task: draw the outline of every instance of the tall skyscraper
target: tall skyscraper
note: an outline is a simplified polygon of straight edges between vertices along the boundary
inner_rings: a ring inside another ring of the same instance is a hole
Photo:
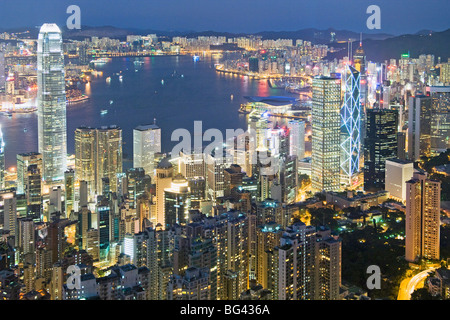
[[[450,86],[442,87],[435,86],[437,87],[430,87],[430,92],[432,100],[431,105],[432,112],[431,113],[431,154],[437,155],[436,154],[444,152],[450,147]]]
[[[161,153],[161,130],[155,123],[150,125],[143,125],[136,127],[133,131],[133,168],[142,168],[146,171],[144,172],[152,177],[153,177],[155,168],[154,163],[155,153]]]
[[[104,126],[100,128],[96,129],[84,127],[77,128],[75,131],[75,172],[77,181],[87,181],[89,194],[92,198],[92,194],[102,194],[102,186],[103,178],[109,178],[110,192],[117,192],[117,174],[122,173],[122,128],[113,125],[108,127]]]
[[[341,130],[342,137],[341,148],[341,168],[343,171],[343,184],[347,186],[352,187],[357,178],[360,166],[361,132],[361,112],[360,89],[360,73],[354,67],[347,65],[344,77],[344,102],[341,109],[341,121],[342,125]]]
[[[312,106],[312,171],[311,176],[313,192],[330,191],[335,191],[339,190],[340,184],[340,119],[341,95],[341,80],[336,77],[328,77],[320,76],[313,79]]]
[[[4,52],[2,51],[0,51],[0,91],[2,91],[5,89],[6,79],[5,62]]]
[[[431,139],[431,115],[432,111],[431,104],[431,99],[429,96],[421,95],[417,95],[413,97],[409,97],[408,116],[408,159],[412,161],[418,161],[422,155],[430,155]]]
[[[61,182],[64,178],[64,173],[66,169],[67,153],[66,110],[65,79],[64,61],[62,35],[59,27],[55,24],[44,24],[40,30],[38,39],[37,56],[37,77],[38,91],[37,95],[39,150],[43,157],[43,179],[46,184],[51,184],[55,182]]]
[[[27,183],[27,177],[28,167],[32,165],[36,165],[36,166],[42,176],[42,156],[40,153],[32,152],[30,153],[17,154],[16,159],[17,157],[17,194],[25,194]]]
[[[305,122],[296,120],[292,120],[288,122],[289,134],[289,155],[296,155],[299,161],[305,157]]]
[[[110,192],[117,192],[117,174],[122,172],[122,128],[113,125],[108,127],[102,127],[97,130],[97,134],[96,165],[97,163],[96,172],[96,177],[97,193],[102,190],[102,178],[109,178],[110,188]]]
[[[80,127],[75,130],[75,177],[77,181],[86,181],[88,188],[89,192],[95,192],[96,188],[96,177],[95,173],[96,165],[95,155],[96,145],[96,133],[95,129],[90,128],[86,127]]]
[[[366,136],[364,146],[364,189],[367,191],[373,191],[384,190],[385,184],[385,167],[386,159],[397,158],[397,138],[398,116],[398,112],[394,110],[380,109],[371,109],[367,111],[366,130]]]
[[[405,233],[406,243],[406,249],[405,260],[413,262],[420,258],[433,259],[438,260],[440,257],[440,210],[441,188],[441,181],[427,179],[426,173],[416,172],[411,180],[407,181],[406,186],[406,229]]]
[[[4,151],[5,143],[3,138],[3,134],[1,130],[1,125],[0,128],[0,189],[4,189],[5,187],[5,156]]]

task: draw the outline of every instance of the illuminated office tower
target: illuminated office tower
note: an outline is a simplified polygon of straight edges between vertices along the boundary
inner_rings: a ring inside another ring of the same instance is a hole
[[[26,178],[26,182],[25,191],[27,203],[28,216],[37,219],[41,219],[42,201],[41,186],[42,176],[37,164],[33,164],[28,167]]]
[[[430,87],[430,92],[432,100],[431,107],[432,111],[431,116],[431,154],[434,155],[444,152],[450,147],[450,86],[443,87],[439,87]]]
[[[341,97],[341,80],[337,78],[327,77],[322,76],[313,78],[312,107],[312,168],[311,176],[313,192],[330,191],[338,191],[340,187],[340,119]]]
[[[450,63],[443,63],[442,65],[441,63],[440,74],[440,82],[445,85],[450,85]],[[1,87],[1,79],[0,81],[0,89]],[[1,60],[1,56],[0,57],[0,61],[2,61]],[[0,67],[1,65],[1,63],[2,62],[0,62]],[[1,68],[0,70],[1,72]],[[1,74],[0,76],[1,78]],[[1,55],[1,53],[0,54]]]
[[[179,171],[182,175],[188,179],[192,178],[201,177],[206,177],[205,168],[205,162],[204,158],[202,154],[194,154],[196,153],[189,154],[185,154],[181,151],[179,161]]]
[[[96,229],[92,229],[92,228],[87,231],[86,242],[86,252],[92,257],[94,261],[99,259],[99,231]]]
[[[64,171],[66,170],[67,154],[66,109],[65,77],[62,34],[59,28],[56,24],[44,24],[41,28],[39,33],[37,49],[37,83],[38,87],[37,98],[38,120],[39,151],[42,155],[43,163],[43,179],[45,183],[50,185],[55,182],[61,182],[64,178]]]
[[[27,183],[27,177],[28,167],[31,165],[36,165],[38,170],[42,175],[42,156],[40,153],[33,152],[27,153],[17,154],[16,159],[17,157],[17,194],[25,194],[25,190]]]
[[[353,63],[354,67],[360,74],[360,95],[361,109],[363,113],[366,110],[367,98],[367,88],[366,63],[366,59],[365,52],[362,45],[362,38],[361,38],[359,47],[357,48],[353,57]]]
[[[406,240],[405,247],[405,259],[410,262],[414,262],[421,258],[439,260],[440,256],[440,213],[441,185],[440,181],[428,179],[426,173],[415,172],[412,179],[406,182],[406,223],[405,236]]]
[[[88,185],[88,192],[90,199],[96,194],[102,194],[103,189],[102,182],[102,178],[109,178],[110,192],[117,192],[117,175],[122,172],[122,129],[114,125],[108,127],[104,126],[100,128],[96,129],[85,127],[80,127],[75,130],[75,172],[77,181],[86,181]]]
[[[153,178],[154,173],[154,163],[155,153],[161,153],[161,130],[155,123],[150,125],[141,125],[137,127],[133,130],[133,168],[143,168],[146,174]]]
[[[106,203],[101,203],[97,208],[97,212],[99,241],[99,258],[101,262],[109,258],[110,244],[110,207],[104,204]]]
[[[431,139],[431,118],[432,114],[431,101],[431,97],[422,95],[418,95],[409,97],[408,114],[408,159],[412,161],[418,161],[422,155],[430,155]]]
[[[191,207],[190,188],[189,190],[188,181],[180,174],[178,174],[173,177],[170,188],[164,189],[164,226],[167,228],[176,223],[177,224],[185,225],[188,221],[189,216],[189,211]]]
[[[215,205],[216,198],[224,196],[224,190],[225,186],[224,179],[224,172],[225,168],[229,167],[232,163],[227,163],[228,159],[226,155],[225,149],[221,150],[214,149],[211,154],[207,154],[206,164],[207,186],[207,195],[213,202]]]
[[[139,167],[140,168],[132,168],[128,169],[126,173],[127,181],[127,190],[128,198],[130,201],[130,206],[136,209],[136,204],[139,197],[143,196],[147,192],[148,192],[150,188],[151,180],[150,176],[145,172],[143,168]]]
[[[97,193],[102,190],[102,178],[109,178],[111,192],[117,192],[117,174],[122,173],[122,129],[114,125],[111,126],[98,128],[96,134],[96,177]]]
[[[3,216],[3,230],[9,231],[9,236],[16,236],[17,216],[17,200],[15,191],[12,187],[11,189],[5,189],[0,191],[0,216]]]
[[[2,51],[0,51],[0,91],[3,91],[5,88],[6,80],[5,63],[5,59],[4,52]]]
[[[354,67],[347,65],[344,77],[344,101],[341,110],[341,132],[342,136],[341,149],[341,168],[343,172],[343,184],[346,186],[351,188],[356,182],[360,167],[361,134],[361,116],[360,85],[360,73]]]
[[[78,213],[77,235],[78,241],[78,246],[84,250],[87,250],[88,246],[88,232],[91,228],[91,213],[87,207],[83,206],[84,207],[81,207]]]
[[[268,131],[268,145],[270,152],[273,157],[277,157],[284,156],[288,155],[290,150],[289,139],[290,141],[289,134],[289,130],[285,127],[281,127],[276,124],[273,128]]]
[[[64,175],[64,181],[65,189],[64,187],[65,212],[65,216],[66,218],[70,218],[72,210],[74,209],[75,191],[75,174],[74,172],[71,168],[70,170],[65,172]]]
[[[5,187],[5,155],[4,153],[5,151],[4,146],[5,148],[5,143],[3,138],[3,134],[1,130],[1,125],[0,127],[0,189],[4,189]]]
[[[75,130],[75,176],[77,181],[86,181],[88,188],[88,193],[91,194],[96,191],[96,176],[95,172],[96,168],[96,130],[91,128],[85,127],[80,127]]]
[[[59,185],[58,187],[53,187],[50,191],[49,197],[48,212],[47,221],[50,221],[50,217],[52,213],[57,213],[55,212],[62,214],[62,189]]]
[[[385,167],[385,190],[390,192],[390,197],[403,202],[407,201],[406,200],[406,181],[410,180],[413,176],[414,172],[414,164],[415,163],[398,159],[387,159]]]
[[[387,159],[397,158],[397,142],[398,112],[395,110],[381,109],[367,109],[366,132],[366,136],[364,146],[364,191],[375,191],[384,190],[385,186],[385,164]]]
[[[163,158],[165,159],[161,160],[156,169],[156,177],[155,181],[156,185],[156,197],[157,223],[162,225],[160,226],[165,226],[165,209],[164,192],[166,188],[170,188],[171,186],[173,175],[173,167],[168,158]]]
[[[290,144],[289,149],[289,153],[291,156],[294,155],[300,160],[304,158],[305,154],[305,122],[297,120],[292,120],[288,122],[289,134],[289,142]]]
[[[256,235],[257,240],[256,263],[256,277],[257,283],[263,286],[263,288],[271,290],[272,292],[277,289],[272,288],[272,283],[270,279],[273,273],[278,273],[278,270],[274,270],[269,267],[274,248],[280,245],[280,239],[283,233],[283,230],[280,225],[274,222],[270,222],[262,225],[257,228]]]

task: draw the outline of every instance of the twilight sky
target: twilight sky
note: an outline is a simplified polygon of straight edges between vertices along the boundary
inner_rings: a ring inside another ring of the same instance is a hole
[[[174,31],[203,31],[207,30],[250,33],[261,31],[286,31],[313,28],[325,29],[330,27],[361,32],[375,32],[395,34],[414,33],[423,29],[442,31],[450,28],[449,14],[450,0],[119,0],[0,0],[0,28],[10,28],[41,25],[46,22],[54,22],[63,26],[69,16],[65,11],[69,5],[75,4],[81,7],[81,24],[91,26],[110,25],[120,27]],[[368,5],[378,5],[381,9],[381,30],[368,30],[365,22],[369,16],[366,12]]]

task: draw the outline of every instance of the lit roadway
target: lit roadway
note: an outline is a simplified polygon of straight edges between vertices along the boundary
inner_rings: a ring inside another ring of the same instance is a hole
[[[414,277],[405,279],[401,283],[397,300],[409,300],[411,299],[411,295],[415,290],[419,284],[427,278],[430,272],[431,272],[436,268],[432,267],[415,275]]]

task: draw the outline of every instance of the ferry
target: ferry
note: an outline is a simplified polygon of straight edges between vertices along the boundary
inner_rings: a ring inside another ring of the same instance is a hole
[[[109,62],[109,58],[100,58],[92,60],[89,62],[95,64],[93,65],[102,64],[107,64],[105,63]]]

